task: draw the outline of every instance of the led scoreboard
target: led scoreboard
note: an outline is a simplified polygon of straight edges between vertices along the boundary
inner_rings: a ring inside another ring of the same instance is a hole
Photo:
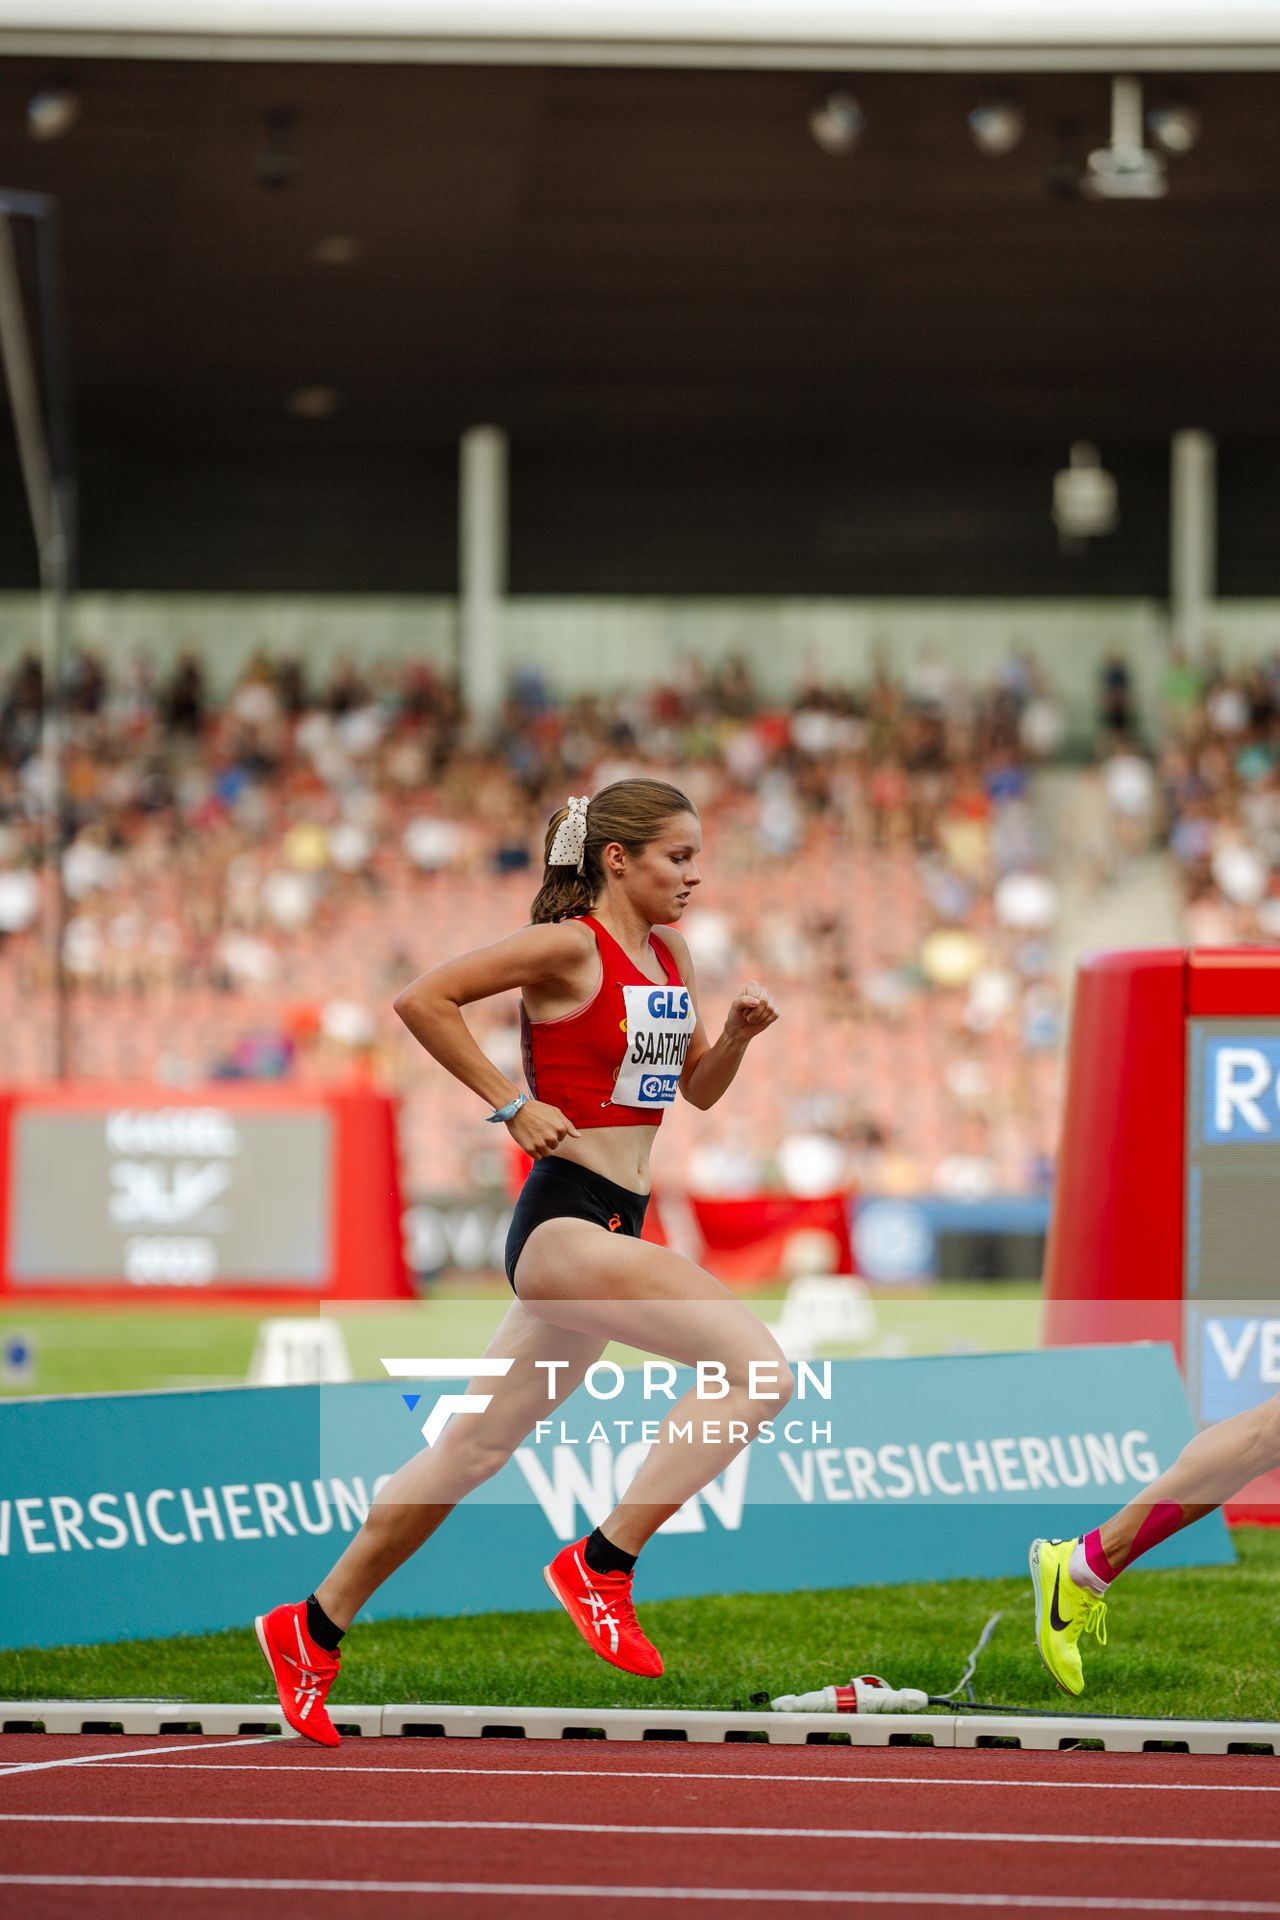
[[[1280,1390],[1280,1096],[1280,1020],[1205,1019],[1188,1022],[1184,1352],[1193,1401],[1201,1421],[1218,1421]]]
[[[408,1293],[402,1246],[400,1193],[392,1102],[368,1088],[268,1087],[219,1082],[197,1091],[84,1084],[0,1092],[0,1295],[112,1293],[172,1289],[240,1295],[383,1297]]]
[[[1216,1422],[1280,1392],[1280,953],[1265,949],[1153,950],[1095,955],[1082,965],[1077,982],[1058,1182],[1046,1267],[1046,1333],[1051,1343],[1151,1339],[1172,1341],[1182,1361],[1194,1414],[1203,1425]],[[1280,1484],[1256,1487],[1236,1511],[1280,1517]]]

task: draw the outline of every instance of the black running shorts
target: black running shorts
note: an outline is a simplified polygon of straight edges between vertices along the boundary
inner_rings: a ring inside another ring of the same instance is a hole
[[[640,1238],[649,1196],[621,1186],[575,1162],[550,1155],[534,1162],[518,1197],[505,1244],[505,1273],[515,1292],[515,1270],[522,1248],[535,1227],[545,1220],[560,1217],[581,1218],[609,1230]]]

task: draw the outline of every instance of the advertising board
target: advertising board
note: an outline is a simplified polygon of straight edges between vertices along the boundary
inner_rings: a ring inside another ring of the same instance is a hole
[[[1167,1348],[1110,1348],[911,1360],[811,1362],[794,1397],[763,1436],[669,1521],[644,1555],[637,1592],[651,1598],[1024,1574],[1032,1535],[1069,1536],[1123,1504],[1170,1463],[1193,1431],[1180,1378]],[[405,1376],[382,1383],[80,1397],[0,1404],[0,1646],[61,1645],[243,1626],[257,1611],[312,1590],[359,1524],[384,1478],[423,1446],[423,1426],[440,1422],[441,1386]],[[549,1606],[540,1570],[556,1549],[602,1521],[630,1482],[646,1449],[644,1421],[664,1411],[639,1370],[585,1384],[533,1430],[510,1462],[454,1512],[440,1535],[377,1592],[367,1617],[443,1615]],[[1234,1557],[1223,1523],[1216,1517],[1164,1543],[1146,1558],[1149,1565],[1226,1564]]]

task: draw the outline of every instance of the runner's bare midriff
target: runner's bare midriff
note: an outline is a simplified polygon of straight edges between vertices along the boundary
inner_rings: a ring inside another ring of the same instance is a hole
[[[550,1157],[571,1160],[633,1192],[650,1192],[650,1154],[657,1127],[651,1124],[590,1129],[580,1127],[577,1139],[569,1135]],[[530,1021],[558,1020],[581,1009],[593,998],[603,978],[603,967],[596,942],[588,927],[583,926],[582,960],[554,988],[526,986],[521,993]],[[644,962],[630,955],[637,968],[657,985],[664,985],[666,976],[656,953],[652,949]]]

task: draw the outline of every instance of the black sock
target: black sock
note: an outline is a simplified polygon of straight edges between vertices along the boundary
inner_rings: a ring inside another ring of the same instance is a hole
[[[336,1652],[345,1632],[331,1621],[313,1594],[306,1599],[307,1630],[310,1637],[316,1645],[329,1652]]]
[[[619,1572],[628,1574],[633,1571],[637,1556],[627,1553],[616,1547],[597,1527],[585,1542],[584,1557],[588,1568],[598,1573]]]

